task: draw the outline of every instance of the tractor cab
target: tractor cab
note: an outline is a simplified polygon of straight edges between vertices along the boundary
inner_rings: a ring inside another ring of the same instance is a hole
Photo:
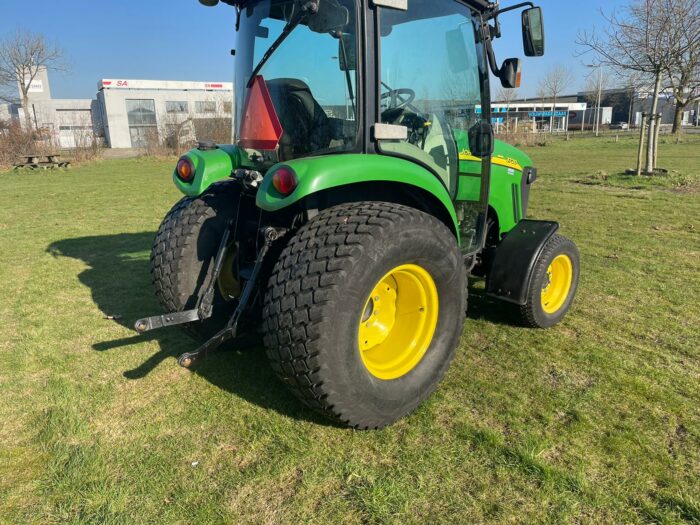
[[[491,127],[489,77],[490,65],[506,86],[519,84],[519,60],[510,58],[500,70],[495,68],[490,39],[497,36],[497,26],[487,25],[499,12],[494,4],[479,1],[465,2],[454,0],[365,1],[357,0],[262,0],[243,2],[230,1],[236,7],[235,76],[235,143],[245,150],[261,173],[278,163],[309,157],[355,153],[385,155],[414,162],[438,178],[452,200],[459,200],[459,228],[464,239],[463,251],[468,254],[478,249],[486,223],[490,155],[494,144]],[[529,44],[535,54],[543,54],[539,8],[531,8],[524,20],[539,20],[539,36]],[[528,22],[525,40],[537,32]],[[472,177],[460,184],[460,176]]]

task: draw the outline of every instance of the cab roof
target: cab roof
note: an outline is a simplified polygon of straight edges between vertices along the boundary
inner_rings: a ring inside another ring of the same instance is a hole
[[[473,7],[479,11],[483,12],[490,11],[498,9],[498,2],[491,2],[487,0],[461,0],[465,3]],[[244,7],[248,4],[254,3],[261,0],[220,0],[224,3],[234,6]]]

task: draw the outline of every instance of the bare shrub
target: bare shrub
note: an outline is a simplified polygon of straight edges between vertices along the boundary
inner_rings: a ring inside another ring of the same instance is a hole
[[[142,156],[155,157],[169,157],[174,153],[166,146],[166,141],[161,139],[160,135],[157,128],[154,127],[147,132],[144,143],[146,143],[140,148],[140,153]]]
[[[208,118],[198,118],[193,120],[197,140],[212,140],[217,143],[230,143],[231,139],[231,118],[219,115]]]
[[[50,131],[44,128],[28,131],[23,129],[19,121],[14,119],[0,123],[0,167],[7,168],[23,160],[23,155],[45,155],[54,153],[58,150],[53,136]]]
[[[88,162],[101,157],[104,146],[104,139],[95,132],[91,118],[86,116],[73,124],[72,137],[73,135],[73,146],[70,150],[70,156],[72,161],[77,163]]]
[[[216,103],[216,112],[212,111],[207,117],[195,117],[190,113],[174,113],[166,115],[159,123],[159,128],[153,128],[152,132],[146,137],[146,145],[141,149],[142,155],[160,157],[173,156],[179,156],[195,146],[198,141],[206,140],[221,144],[231,143],[232,127],[232,119],[230,113],[223,109],[225,105]]]
[[[78,130],[75,134],[75,147],[71,149],[71,156],[73,161],[79,163],[95,160],[101,157],[104,147],[103,140],[95,135],[91,130]]]

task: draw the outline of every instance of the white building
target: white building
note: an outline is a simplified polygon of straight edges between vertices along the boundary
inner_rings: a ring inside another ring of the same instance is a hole
[[[217,138],[201,136],[212,125],[225,128],[228,133],[226,142],[230,142],[232,100],[233,84],[224,82],[198,82],[119,79],[103,79],[98,84],[97,102],[102,116],[105,141],[109,147],[116,148],[143,147],[154,137],[164,140],[179,135],[179,139],[188,138]]]
[[[73,148],[81,142],[99,140],[108,148],[138,148],[146,146],[150,140],[161,142],[169,140],[184,142],[207,138],[223,142],[231,142],[231,119],[233,84],[228,82],[196,82],[119,79],[103,79],[98,82],[98,92],[95,99],[54,99],[51,95],[48,77],[45,70],[38,73],[29,90],[29,103],[27,109],[34,128],[53,138],[61,148]],[[16,117],[23,126],[25,122],[25,109],[17,104],[0,105],[0,121]]]

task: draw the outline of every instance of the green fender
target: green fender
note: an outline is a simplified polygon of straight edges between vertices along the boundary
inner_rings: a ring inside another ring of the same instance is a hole
[[[298,159],[283,163],[293,169],[298,179],[298,185],[290,195],[285,197],[275,190],[272,184],[272,175],[278,165],[271,168],[264,178],[256,198],[257,206],[268,212],[274,212],[287,207],[317,192],[356,183],[381,181],[401,183],[421,189],[436,197],[448,213],[453,223],[453,230],[459,239],[459,227],[454,207],[447,190],[439,178],[415,163],[395,157],[367,154],[341,154]]]
[[[192,161],[195,171],[195,176],[191,182],[184,182],[179,179],[173,170],[173,180],[177,188],[184,194],[191,197],[200,195],[214,182],[230,177],[232,171],[245,163],[244,153],[235,145],[219,145],[216,149],[206,150],[193,149],[183,155]]]

